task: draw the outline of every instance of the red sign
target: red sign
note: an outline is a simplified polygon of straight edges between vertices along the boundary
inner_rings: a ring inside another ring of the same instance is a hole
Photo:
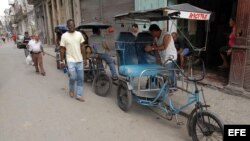
[[[208,18],[208,14],[202,13],[192,13],[192,11],[189,15],[189,18],[192,19],[203,20],[207,20]]]

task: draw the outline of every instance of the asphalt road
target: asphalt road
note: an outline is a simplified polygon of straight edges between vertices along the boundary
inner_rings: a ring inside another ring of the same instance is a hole
[[[86,140],[91,141],[162,141],[166,140],[173,141],[188,141],[192,139],[187,135],[186,125],[177,126],[175,121],[168,121],[157,114],[153,112],[149,108],[134,104],[132,110],[126,113],[119,109],[116,103],[115,95],[117,88],[114,86],[110,95],[106,98],[97,96],[92,92],[90,84],[84,82],[84,95],[87,102],[80,102],[68,96],[68,77],[61,71],[56,69],[55,58],[45,55],[44,58],[44,66],[47,74],[45,77],[41,75],[36,74],[34,67],[26,64],[23,50],[15,48],[13,43],[0,44],[0,122],[0,141],[82,141]],[[180,120],[186,122],[186,118],[180,117]]]

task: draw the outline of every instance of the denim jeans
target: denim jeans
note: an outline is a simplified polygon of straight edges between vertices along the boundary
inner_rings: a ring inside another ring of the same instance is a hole
[[[113,61],[110,55],[105,53],[106,54],[99,54],[101,59],[105,61],[108,65],[110,69],[112,77],[117,76],[116,69]]]
[[[69,85],[69,87],[70,91],[75,93],[76,91],[76,96],[79,97],[81,97],[83,93],[83,82],[84,78],[83,67],[83,62],[67,62],[69,74],[70,74]],[[76,83],[76,88],[75,85],[75,81]]]
[[[177,86],[177,83],[175,71],[174,69],[176,68],[175,62],[176,63],[176,60],[174,60],[174,62],[170,62],[166,64],[164,64],[164,68],[165,66],[168,70],[169,68],[169,74],[170,84],[171,82],[170,87],[171,88],[173,88]]]

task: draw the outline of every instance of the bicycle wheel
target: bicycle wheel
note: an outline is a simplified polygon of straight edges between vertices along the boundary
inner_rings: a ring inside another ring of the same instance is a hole
[[[205,111],[197,112],[193,119],[192,124],[192,137],[193,141],[223,141],[223,135],[224,129],[223,124],[220,119],[213,114],[209,112]]]
[[[112,86],[112,82],[109,76],[106,74],[102,72],[100,73],[98,73],[95,77],[93,81],[93,84],[92,85],[95,93],[100,96],[106,96],[108,95],[110,91]]]
[[[128,88],[127,84],[124,82],[120,82],[118,87],[117,98],[118,105],[122,110],[126,112],[131,108],[132,104],[132,94],[130,90]]]

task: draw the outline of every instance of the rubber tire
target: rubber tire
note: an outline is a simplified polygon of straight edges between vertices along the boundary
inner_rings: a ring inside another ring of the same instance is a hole
[[[194,117],[192,121],[192,140],[195,141],[199,141],[197,136],[196,129],[198,116],[202,115],[204,117],[209,117],[209,118],[214,120],[212,121],[215,121],[217,125],[218,125],[221,130],[222,135],[220,136],[222,136],[222,140],[223,140],[224,128],[224,126],[221,120],[216,116],[210,112],[206,111],[202,111],[202,113],[199,112],[194,115]]]
[[[112,81],[110,77],[106,74],[103,72],[101,72],[97,74],[94,79],[92,85],[94,91],[97,95],[105,97],[106,96],[109,94],[112,87]],[[109,88],[105,91],[101,91],[103,90],[99,87],[98,86],[97,84],[100,84],[97,82],[101,80],[104,81],[105,81],[107,82],[103,82],[101,85],[102,88],[102,84],[108,84],[109,86]]]
[[[117,95],[117,103],[120,108],[121,109],[126,112],[130,110],[132,106],[132,94],[131,90],[129,90],[127,85],[126,82],[120,81],[118,88]],[[126,100],[124,104],[124,101],[123,96],[126,96]],[[121,92],[124,91],[124,93]]]

